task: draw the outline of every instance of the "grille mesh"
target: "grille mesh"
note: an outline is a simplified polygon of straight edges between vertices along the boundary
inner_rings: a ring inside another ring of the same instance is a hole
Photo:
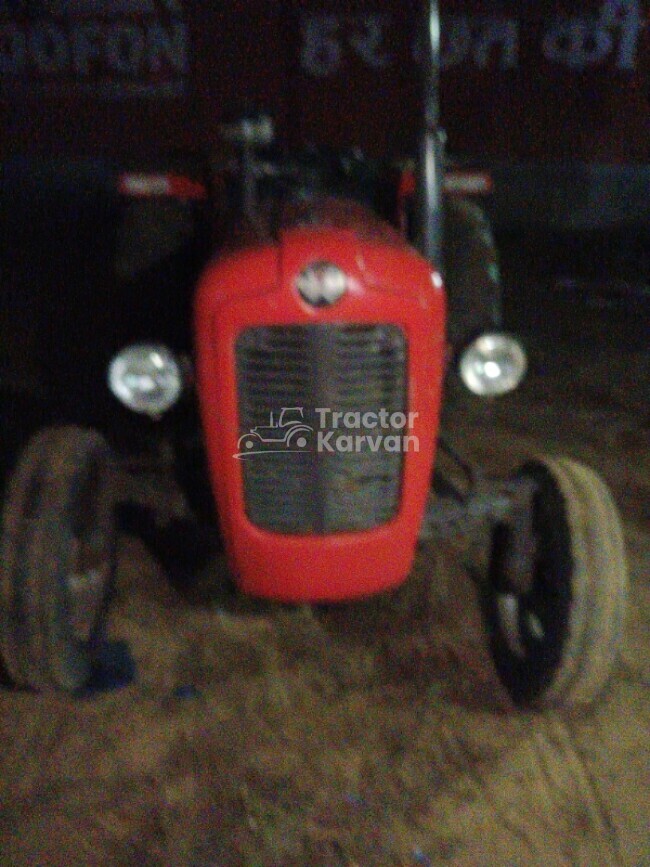
[[[316,408],[326,408],[335,412],[378,413],[383,409],[389,414],[406,411],[406,340],[398,327],[386,325],[326,325],[257,327],[244,331],[238,338],[236,349],[240,430],[245,502],[249,520],[265,529],[287,533],[326,533],[367,530],[391,520],[399,506],[403,455],[384,449],[384,441],[376,452],[364,441],[360,451],[339,451],[335,446],[339,435],[356,437],[401,436],[406,431],[388,428],[338,427],[328,441],[334,452],[318,447],[318,432],[332,430],[330,414],[323,425]],[[275,427],[269,428],[271,412]],[[282,408],[290,410],[280,418]]]

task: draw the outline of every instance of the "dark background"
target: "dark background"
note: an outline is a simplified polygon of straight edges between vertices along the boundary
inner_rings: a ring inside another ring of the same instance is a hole
[[[321,141],[340,146],[357,146],[376,155],[410,152],[415,144],[419,120],[419,79],[413,56],[420,4],[411,0],[373,0],[369,2],[234,0],[228,3],[151,2],[123,4],[5,0],[0,5],[0,54],[6,57],[0,82],[0,158],[21,154],[122,157],[171,149],[211,152],[219,149],[218,125],[224,116],[252,103],[266,108],[276,116],[281,137],[288,142]],[[568,2],[548,0],[532,3],[443,0],[443,49],[447,63],[442,78],[443,119],[453,151],[484,159],[518,161],[578,160],[603,163],[650,162],[650,137],[647,27],[637,37],[631,70],[621,63],[621,27],[611,26],[611,48],[600,56],[588,41],[584,63],[567,42],[560,40],[559,56],[543,46],[551,28],[573,17],[597,23],[604,6],[599,0]],[[163,56],[155,71],[144,61],[131,71],[106,63],[105,43],[111,26],[142,28],[145,35],[156,24],[168,29],[176,24],[187,28],[187,67],[183,74]],[[310,16],[338,15],[334,33],[339,59],[328,75],[321,77],[305,71],[305,27]],[[384,68],[374,68],[354,46],[365,33],[368,20],[383,15],[377,55],[390,58]],[[69,55],[70,33],[79,27],[100,30],[92,39],[96,52],[81,72]],[[509,21],[518,36],[514,61],[500,43],[485,46],[485,28],[498,25]],[[647,17],[646,2],[612,3],[607,8]],[[65,44],[43,47],[42,26],[54,29]],[[15,38],[28,39],[22,64],[15,61]],[[35,29],[45,64],[30,59]],[[472,31],[470,48],[458,41],[465,26]]]

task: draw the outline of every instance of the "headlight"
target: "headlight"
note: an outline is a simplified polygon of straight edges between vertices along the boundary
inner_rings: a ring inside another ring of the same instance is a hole
[[[480,336],[464,349],[458,363],[460,377],[467,388],[474,394],[487,397],[503,395],[516,389],[524,378],[527,368],[527,359],[524,349],[517,340],[505,334],[489,333]]]
[[[113,358],[108,369],[108,385],[114,396],[130,410],[157,418],[166,412],[179,400],[183,387],[183,378],[179,363],[171,351],[164,346],[149,344],[137,344],[125,348]]]

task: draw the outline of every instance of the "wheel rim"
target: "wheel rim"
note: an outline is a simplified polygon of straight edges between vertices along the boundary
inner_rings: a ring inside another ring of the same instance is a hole
[[[487,602],[487,613],[494,659],[500,677],[514,701],[523,704],[534,703],[548,687],[560,665],[567,635],[570,613],[570,542],[561,499],[557,488],[549,474],[536,468],[528,470],[537,484],[533,500],[533,533],[536,547],[529,589],[522,593],[508,574],[508,552],[511,544],[510,533],[502,527],[494,534]]]
[[[500,625],[506,642],[511,652],[522,659],[529,655],[532,648],[538,652],[543,644],[548,631],[542,619],[545,613],[535,610],[530,601],[513,593],[498,593],[496,599]]]
[[[97,627],[105,602],[106,592],[112,575],[114,550],[114,533],[112,509],[106,465],[102,455],[95,455],[83,475],[78,491],[71,506],[70,524],[71,531],[69,567],[65,583],[65,598],[70,628],[75,641],[86,644],[94,640]]]

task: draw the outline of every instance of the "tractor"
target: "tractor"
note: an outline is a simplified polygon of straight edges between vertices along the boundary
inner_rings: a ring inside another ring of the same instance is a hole
[[[587,705],[600,695],[613,669],[624,626],[627,578],[621,521],[608,487],[594,471],[566,457],[532,457],[505,479],[488,479],[452,448],[441,430],[441,400],[463,388],[488,402],[517,388],[526,372],[526,353],[518,341],[502,330],[486,226],[471,205],[444,198],[445,144],[439,121],[440,20],[437,0],[427,0],[422,23],[428,55],[424,64],[423,123],[415,176],[416,197],[407,194],[392,221],[348,194],[356,162],[319,155],[273,156],[273,126],[265,115],[249,114],[223,126],[235,158],[224,187],[229,210],[216,255],[203,268],[184,327],[191,336],[191,350],[158,333],[156,314],[146,319],[147,340],[117,346],[96,389],[112,402],[110,416],[148,442],[161,439],[194,508],[223,544],[236,588],[245,595],[292,604],[340,604],[397,588],[409,577],[418,541],[460,532],[485,540],[487,565],[479,577],[479,595],[495,670],[516,705],[538,707]],[[0,546],[0,655],[10,681],[20,688],[77,692],[88,683],[102,641],[115,570],[118,507],[126,476],[137,485],[137,469],[111,431],[58,420],[41,424],[21,446],[5,485]],[[467,479],[463,485],[435,459],[443,451]]]

